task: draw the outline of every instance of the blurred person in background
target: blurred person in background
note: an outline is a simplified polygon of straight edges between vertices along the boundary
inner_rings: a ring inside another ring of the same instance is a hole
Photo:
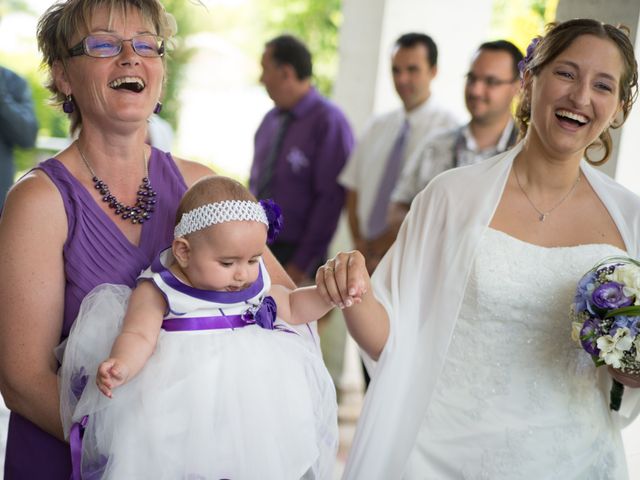
[[[14,181],[15,169],[13,151],[15,147],[29,148],[35,146],[38,129],[38,123],[36,118],[30,89],[28,83],[21,77],[7,68],[0,66],[0,213],[4,203],[6,195]]]
[[[442,132],[428,139],[419,146],[413,156],[409,158],[391,195],[391,202],[388,214],[388,220],[395,237],[414,197],[437,175],[448,169],[477,163],[509,149],[517,142],[518,130],[511,111],[513,100],[520,90],[519,62],[523,59],[523,55],[515,45],[505,40],[482,43],[475,53],[466,79],[465,90],[465,104],[471,116],[470,122],[462,127]]]
[[[282,208],[284,226],[279,238],[270,249],[296,284],[310,282],[318,266],[324,262],[329,244],[335,232],[344,202],[344,189],[337,183],[337,176],[344,166],[353,146],[353,135],[345,116],[337,106],[319,94],[312,84],[312,59],[309,50],[299,39],[289,35],[281,35],[267,42],[261,59],[262,71],[260,79],[275,105],[265,116],[255,135],[254,157],[249,182],[252,193],[259,199],[272,198]]]
[[[407,160],[413,155],[426,138],[441,130],[457,127],[459,123],[454,114],[437,101],[437,96],[432,93],[431,83],[437,74],[438,49],[431,36],[421,33],[407,33],[396,39],[391,58],[391,71],[396,92],[402,103],[402,107],[374,118],[366,128],[346,166],[340,175],[339,181],[347,190],[347,208],[350,230],[355,247],[365,255],[370,274],[393,241],[396,235],[388,228],[387,213],[391,193]]]

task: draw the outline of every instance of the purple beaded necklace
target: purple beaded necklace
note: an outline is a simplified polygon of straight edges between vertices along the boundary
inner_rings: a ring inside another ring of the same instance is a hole
[[[113,209],[115,215],[120,217],[124,220],[130,220],[132,224],[141,224],[151,219],[151,213],[154,211],[156,202],[156,193],[151,186],[148,174],[148,164],[143,154],[143,160],[145,168],[145,175],[137,193],[137,200],[135,206],[129,206],[122,203],[111,193],[106,183],[97,176],[76,141],[76,146],[83,161],[92,176],[95,189],[99,191],[102,196],[102,201],[108,203],[110,209]]]

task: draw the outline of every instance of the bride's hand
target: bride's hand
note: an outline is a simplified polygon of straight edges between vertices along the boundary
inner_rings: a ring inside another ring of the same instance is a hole
[[[370,278],[366,268],[364,256],[358,251],[354,250],[349,252],[340,252],[317,270],[316,275],[316,283],[319,292],[326,301],[342,309],[361,302],[363,295],[370,290]]]
[[[626,373],[614,368],[609,365],[608,371],[613,378],[624,385],[631,388],[640,388],[640,374],[636,374]]]

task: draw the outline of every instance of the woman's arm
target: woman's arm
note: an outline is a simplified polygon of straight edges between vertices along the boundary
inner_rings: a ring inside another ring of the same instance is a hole
[[[0,357],[0,389],[8,408],[28,419],[49,433],[63,440],[59,408],[57,365],[54,350],[60,340],[63,321],[65,281],[62,250],[67,234],[67,221],[62,200],[53,183],[43,174],[33,172],[17,183],[8,195],[0,221]]]
[[[143,281],[134,290],[131,295],[124,320],[122,331],[115,340],[109,358],[100,364],[97,374],[97,384],[101,392],[111,398],[113,389],[125,383],[137,375],[154,351],[167,305],[165,299],[156,287],[150,281]]]
[[[356,251],[338,253],[333,259],[328,260],[325,265],[319,268],[316,275],[316,282],[319,294],[327,301],[342,308],[349,332],[362,349],[373,359],[377,360],[389,336],[389,318],[385,309],[372,293],[369,276],[366,269],[365,260],[361,253]]]

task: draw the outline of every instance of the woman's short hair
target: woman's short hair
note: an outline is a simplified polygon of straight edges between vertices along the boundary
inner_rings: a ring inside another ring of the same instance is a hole
[[[620,53],[623,63],[623,71],[620,78],[619,91],[619,99],[621,103],[622,119],[610,128],[619,128],[628,116],[637,96],[638,86],[638,68],[627,27],[621,26],[615,26],[591,19],[574,19],[560,23],[552,23],[547,26],[546,33],[535,46],[532,51],[528,51],[523,65],[522,74],[524,79],[527,72],[531,74],[528,82],[531,82],[533,76],[538,75],[542,69],[568,48],[576,38],[585,35],[590,35],[613,41]],[[606,128],[594,142],[585,148],[585,156],[591,164],[600,165],[606,162],[611,154],[612,144],[609,128]],[[522,136],[526,134],[531,118],[531,98],[529,90],[530,83],[524,86],[516,114]],[[604,148],[604,155],[601,159],[596,161],[589,158],[589,150]]]
[[[106,7],[112,16],[115,12],[126,14],[128,8],[134,8],[139,10],[143,18],[149,21],[155,28],[155,34],[168,39],[176,32],[175,22],[158,0],[68,0],[56,2],[40,17],[37,28],[37,37],[38,45],[43,57],[43,64],[48,69],[49,77],[46,86],[52,93],[52,103],[59,105],[65,100],[65,95],[57,89],[52,73],[52,69],[55,62],[66,62],[72,39],[79,32],[88,32],[94,10],[100,7]],[[77,108],[70,115],[72,134],[81,126],[82,121],[81,114]]]

